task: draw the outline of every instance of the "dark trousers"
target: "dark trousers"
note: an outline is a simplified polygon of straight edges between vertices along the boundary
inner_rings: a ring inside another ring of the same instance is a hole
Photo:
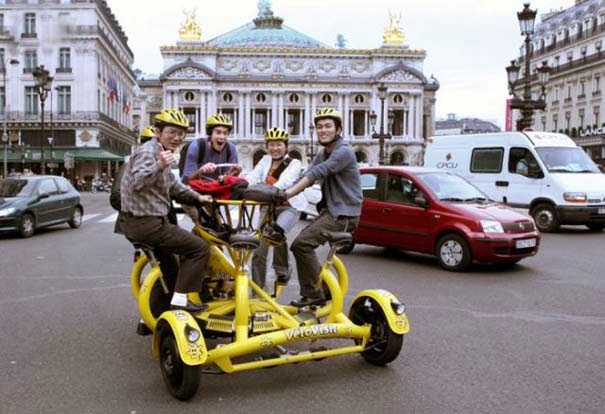
[[[339,232],[343,231],[352,232],[357,226],[359,221],[359,217],[347,217],[335,218],[330,214],[328,210],[324,209],[317,218],[304,228],[291,245],[291,250],[295,258],[300,288],[300,295],[312,298],[323,298],[323,292],[321,288],[319,276],[321,270],[321,266],[315,252],[316,248],[327,241],[321,234],[322,231],[326,231]]]
[[[159,260],[170,263],[168,266],[161,265],[162,271],[169,281],[176,274],[175,291],[180,293],[199,292],[202,287],[204,269],[208,259],[210,249],[207,243],[199,237],[169,222],[168,218],[151,216],[137,217],[126,213],[123,228],[125,236],[133,243],[141,243],[151,246]],[[180,255],[180,264],[175,260],[166,259],[166,255]],[[168,276],[165,271],[171,273]],[[172,269],[165,269],[167,267]]]

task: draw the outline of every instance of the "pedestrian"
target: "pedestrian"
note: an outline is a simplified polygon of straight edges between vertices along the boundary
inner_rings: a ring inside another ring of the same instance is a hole
[[[245,177],[251,185],[262,183],[269,184],[284,190],[292,186],[299,179],[302,166],[299,160],[292,158],[288,155],[288,144],[289,134],[283,129],[275,127],[266,131],[265,136],[266,147],[268,154],[262,157],[253,170]],[[277,206],[275,214],[278,232],[284,235],[294,228],[299,219],[300,211],[307,205],[305,195],[299,194],[291,198],[284,204]],[[290,278],[291,272],[288,257],[288,246],[285,239],[281,242],[274,243],[273,254],[273,267],[278,283],[286,284]],[[267,256],[270,242],[263,238],[259,247],[255,250],[252,260],[252,274],[253,280],[260,288],[265,288]]]
[[[322,269],[314,249],[328,240],[321,234],[325,231],[351,232],[357,227],[361,212],[362,198],[361,181],[354,151],[342,137],[342,115],[331,107],[317,110],[314,122],[319,143],[323,147],[315,157],[312,164],[304,173],[302,178],[292,187],[286,190],[285,196],[289,199],[317,181],[321,181],[322,200],[318,205],[319,216],[304,228],[293,242],[291,248],[295,258],[299,281],[301,298],[290,303],[294,306],[300,307],[312,305],[321,305],[325,303],[325,299],[319,276]]]
[[[130,158],[121,179],[121,211],[124,216],[124,234],[131,242],[144,244],[180,257],[179,265],[175,259],[170,270],[163,275],[176,280],[174,292],[170,304],[172,309],[180,309],[192,312],[199,312],[206,307],[189,301],[187,294],[200,291],[202,287],[202,271],[206,265],[210,249],[208,243],[201,238],[171,223],[168,218],[171,196],[180,202],[192,205],[211,202],[211,197],[196,193],[176,179],[170,168],[175,161],[173,152],[182,144],[189,126],[188,117],[179,109],[163,109],[155,118],[155,137],[141,146]]]

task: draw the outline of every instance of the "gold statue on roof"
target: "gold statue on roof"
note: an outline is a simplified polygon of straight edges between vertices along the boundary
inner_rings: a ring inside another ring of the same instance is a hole
[[[392,13],[389,9],[389,22],[387,27],[385,28],[383,36],[383,44],[390,46],[403,46],[405,37],[401,25],[401,12],[398,14]]]
[[[183,12],[186,16],[186,20],[181,26],[179,33],[181,40],[190,41],[200,41],[202,32],[200,27],[195,20],[196,14],[196,10],[195,8],[188,12],[185,9]]]

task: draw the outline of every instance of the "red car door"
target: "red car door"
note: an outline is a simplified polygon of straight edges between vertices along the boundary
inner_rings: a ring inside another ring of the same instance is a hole
[[[363,198],[362,211],[358,228],[354,231],[354,240],[358,243],[366,243],[376,245],[385,245],[379,242],[384,240],[387,235],[383,226],[384,217],[383,206],[384,202],[380,201],[382,197],[383,189],[384,175],[376,172],[361,173],[361,179]]]
[[[386,178],[386,185],[385,200],[382,206],[384,226],[386,230],[385,235],[388,245],[405,250],[424,252],[432,252],[432,246],[430,228],[430,218],[429,209],[420,201],[426,198],[410,178],[397,171],[388,174]]]

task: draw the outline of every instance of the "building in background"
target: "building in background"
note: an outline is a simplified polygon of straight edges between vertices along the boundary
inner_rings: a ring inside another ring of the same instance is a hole
[[[500,132],[501,130],[498,126],[491,122],[482,120],[475,118],[465,118],[457,119],[454,113],[448,114],[447,119],[435,121],[435,128],[434,135],[449,135],[468,134],[489,133]]]
[[[605,53],[603,49],[605,41],[605,3],[601,0],[576,0],[574,5],[566,9],[551,12],[541,16],[541,21],[536,27],[532,41],[531,68],[533,76],[537,67],[546,62],[552,69],[547,89],[546,110],[535,114],[533,128],[539,130],[562,132],[573,138],[597,164],[605,165],[605,100],[603,90],[605,79]],[[520,61],[524,59],[524,50],[522,46]]]
[[[49,163],[46,170],[91,178],[106,172],[110,177],[126,154],[130,153],[136,136],[132,130],[132,91],[135,81],[131,68],[134,59],[124,32],[104,0],[68,0],[54,1],[32,0],[0,1],[0,70],[4,71],[6,87],[0,89],[0,121],[7,122],[10,144],[8,158],[10,167],[19,170],[25,167],[40,172],[41,140],[44,140],[44,160]],[[41,135],[41,123],[40,102],[32,72],[38,65],[43,65],[53,79],[45,104],[44,138]],[[19,64],[6,64],[12,60],[18,60]],[[0,160],[4,154],[0,148]]]
[[[372,139],[371,112],[377,113],[376,132],[380,129],[381,118],[387,131],[387,113],[393,111],[392,138],[385,142],[386,159],[393,164],[420,164],[425,137],[433,134],[435,103],[435,94],[440,84],[432,77],[428,78],[423,74],[424,51],[411,49],[405,45],[399,17],[392,14],[380,48],[368,50],[347,49],[342,35],[338,37],[336,47],[329,46],[283,24],[284,19],[275,16],[268,1],[260,0],[258,15],[250,22],[209,40],[201,41],[201,30],[191,13],[180,30],[180,41],[175,45],[161,47],[165,70],[158,78],[141,80],[139,98],[135,107],[135,122],[140,130],[149,124],[162,107],[178,107],[184,110],[191,122],[188,140],[205,135],[205,121],[209,115],[219,111],[229,115],[235,121],[231,140],[237,145],[240,161],[245,169],[251,169],[265,152],[264,133],[267,128],[277,126],[287,129],[291,136],[289,148],[291,155],[308,162],[310,156],[318,152],[317,141],[310,138],[313,115],[318,107],[332,107],[338,109],[344,115],[343,136],[354,147],[359,163],[378,164],[379,140]],[[384,103],[380,100],[377,89],[383,83],[388,89]]]

